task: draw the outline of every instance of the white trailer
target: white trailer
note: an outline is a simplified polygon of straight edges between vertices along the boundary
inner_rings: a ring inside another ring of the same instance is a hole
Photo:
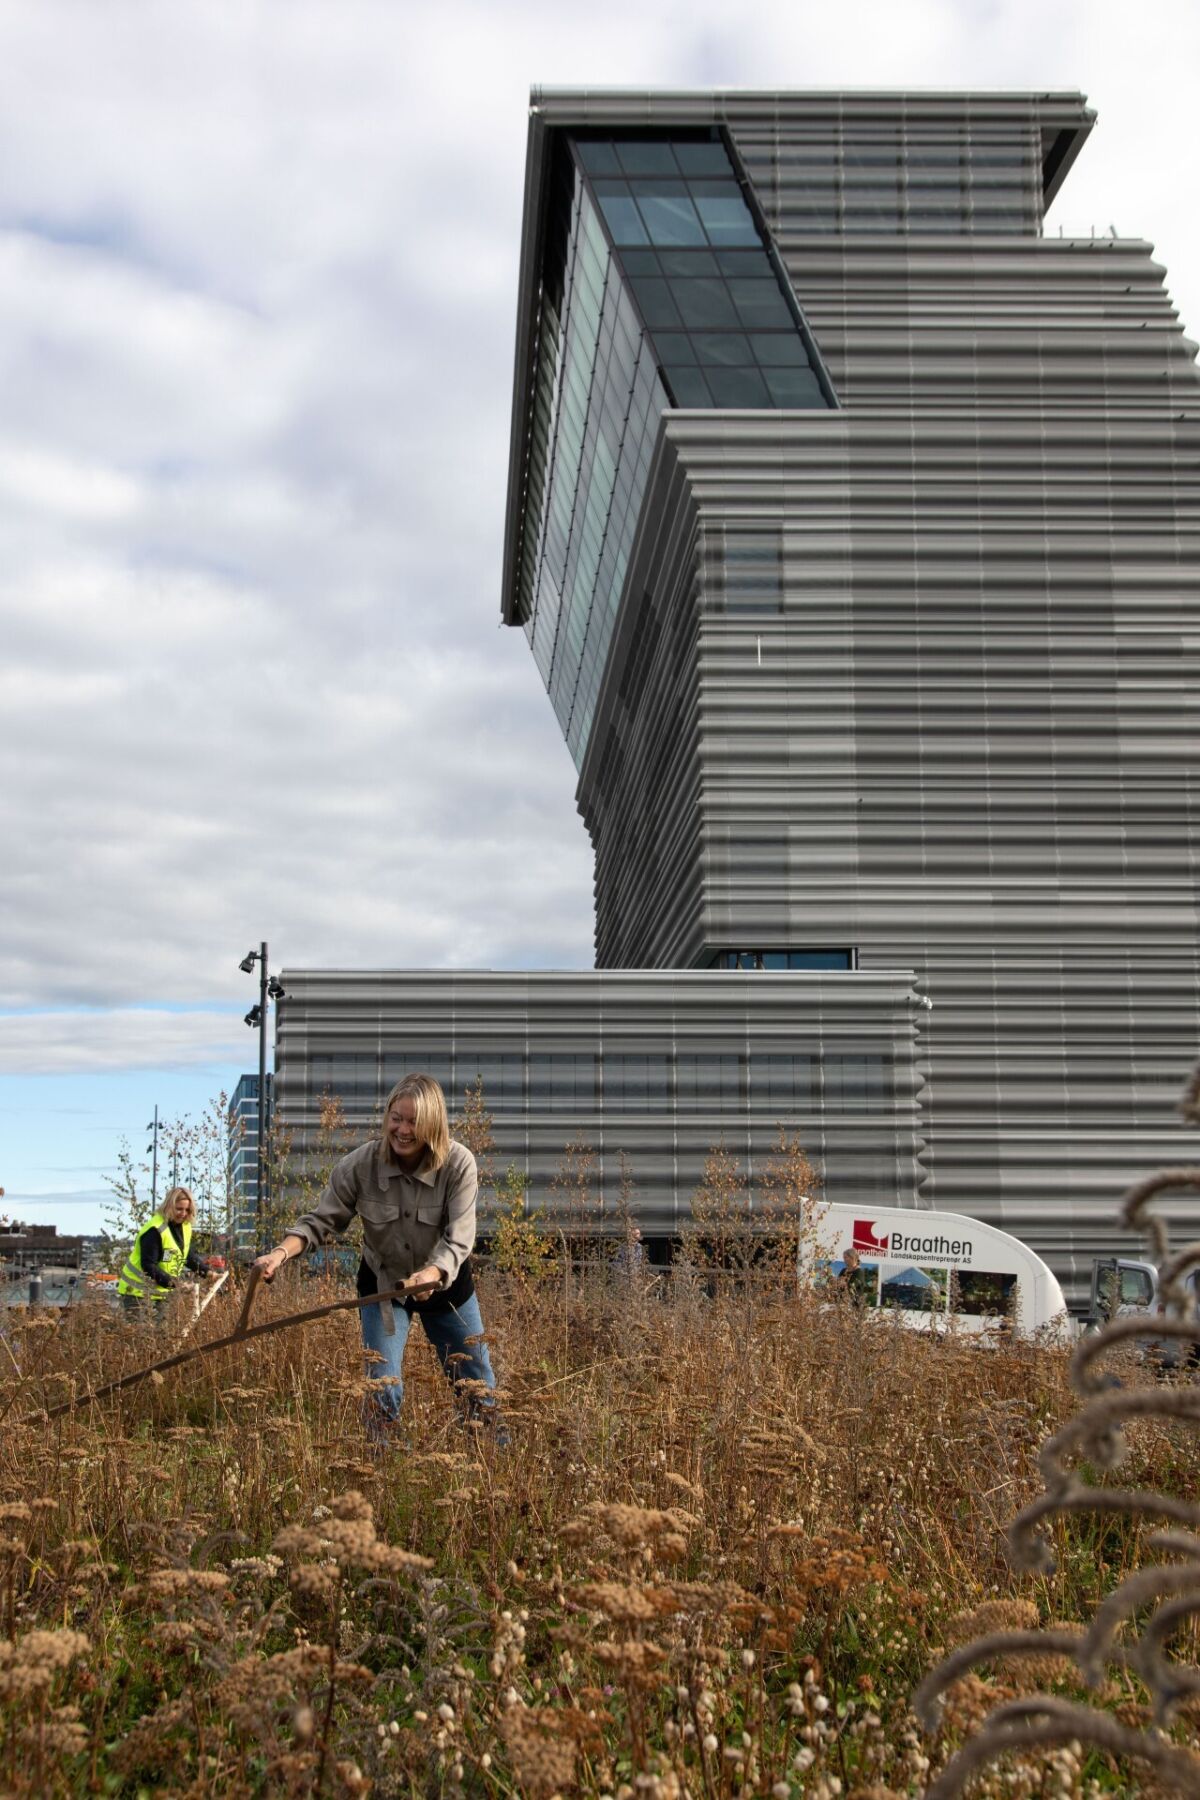
[[[829,1204],[816,1206],[800,1247],[802,1272],[844,1294],[862,1308],[894,1312],[913,1327],[981,1335],[1009,1328],[1024,1336],[1039,1333],[1064,1342],[1073,1334],[1060,1284],[1043,1260],[1019,1240],[993,1226],[963,1215],[910,1209]]]

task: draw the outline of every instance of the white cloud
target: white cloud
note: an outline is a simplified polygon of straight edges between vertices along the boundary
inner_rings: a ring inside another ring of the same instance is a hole
[[[245,1059],[247,1034],[242,1019],[223,1012],[129,1009],[94,1011],[79,1010],[0,1015],[0,1075],[66,1075],[122,1069],[155,1071],[233,1064]]]

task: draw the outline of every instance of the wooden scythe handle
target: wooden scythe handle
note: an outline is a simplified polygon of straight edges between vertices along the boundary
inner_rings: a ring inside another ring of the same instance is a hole
[[[337,1301],[251,1326],[248,1322],[253,1300],[262,1275],[261,1269],[252,1267],[240,1318],[232,1332],[203,1344],[192,1346],[97,1389],[87,1391],[55,1406],[24,1416],[18,1424],[38,1424],[57,1417],[170,1369],[256,1337],[317,1320],[335,1313],[398,1300],[402,1301],[432,1289],[410,1287],[407,1283],[387,1292]]]

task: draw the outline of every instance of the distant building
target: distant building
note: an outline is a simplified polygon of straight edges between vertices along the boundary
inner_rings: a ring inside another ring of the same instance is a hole
[[[259,1078],[257,1073],[244,1073],[239,1079],[229,1103],[228,1116],[229,1194],[230,1231],[234,1246],[245,1248],[254,1243],[258,1202],[258,1154],[260,1125]],[[270,1130],[273,1078],[269,1072],[266,1078],[266,1130]]]
[[[84,1265],[85,1239],[78,1235],[59,1236],[56,1225],[30,1224],[15,1222],[0,1224],[0,1270],[3,1279],[14,1279],[23,1275],[50,1268],[81,1270]]]

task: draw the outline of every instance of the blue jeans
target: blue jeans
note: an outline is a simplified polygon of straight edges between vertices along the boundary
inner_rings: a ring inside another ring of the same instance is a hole
[[[434,1348],[464,1410],[470,1415],[496,1405],[490,1391],[496,1386],[486,1344],[482,1339],[483,1325],[477,1296],[473,1295],[458,1306],[418,1313],[425,1333]],[[382,1362],[368,1361],[367,1378],[378,1385],[372,1410],[394,1420],[399,1415],[403,1393],[402,1366],[411,1317],[401,1306],[386,1302],[361,1308],[361,1326],[364,1348],[382,1357]],[[460,1388],[463,1382],[480,1382],[489,1390],[486,1396],[473,1392],[465,1396]],[[382,1316],[385,1305],[392,1314],[395,1330],[387,1334]],[[467,1343],[476,1336],[480,1341]]]

